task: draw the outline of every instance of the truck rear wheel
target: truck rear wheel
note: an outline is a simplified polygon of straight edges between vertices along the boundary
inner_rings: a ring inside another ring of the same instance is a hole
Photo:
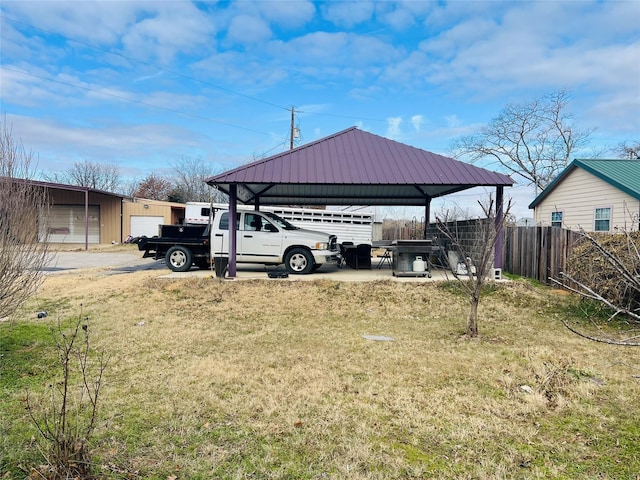
[[[193,257],[192,253],[188,248],[181,246],[172,246],[167,252],[165,258],[165,262],[168,268],[175,272],[183,272],[187,271],[191,268],[193,261]]]
[[[314,258],[308,250],[301,248],[295,248],[286,254],[285,259],[285,265],[288,272],[294,274],[308,274],[312,272],[314,264]]]

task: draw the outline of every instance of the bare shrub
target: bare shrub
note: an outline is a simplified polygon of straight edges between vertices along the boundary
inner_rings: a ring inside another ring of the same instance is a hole
[[[14,140],[10,131],[4,122],[0,128],[0,318],[9,317],[37,290],[42,280],[42,270],[49,260],[48,246],[45,238],[39,238],[39,231],[46,233],[46,222],[48,206],[47,191],[29,180],[32,174],[32,153],[26,151],[21,143]]]
[[[603,296],[611,302],[632,310],[640,309],[640,290],[634,289],[625,277],[619,273],[618,261],[626,266],[633,275],[640,275],[640,232],[630,232],[626,234],[590,234],[593,241],[584,236],[574,248],[568,263],[567,274],[580,283],[589,284]],[[613,263],[601,252],[603,248],[619,260]]]
[[[45,444],[41,451],[46,463],[36,469],[38,476],[50,480],[75,479],[85,480],[93,478],[89,447],[90,438],[95,428],[102,377],[109,361],[103,354],[95,355],[91,352],[89,340],[89,319],[80,314],[70,330],[65,331],[60,321],[52,332],[57,348],[61,376],[48,384],[48,394],[36,399],[27,392],[27,412]]]
[[[598,303],[601,307],[597,312],[584,308],[583,315],[589,320],[588,329],[579,328],[564,320],[565,327],[586,338],[605,343],[634,346],[640,346],[640,233],[624,229],[620,234],[597,234],[581,231],[581,240],[579,245],[575,247],[566,272],[560,272],[560,278],[550,280],[580,295],[587,301]]]

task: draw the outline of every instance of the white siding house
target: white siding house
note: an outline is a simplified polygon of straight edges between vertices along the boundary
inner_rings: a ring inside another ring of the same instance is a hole
[[[570,229],[582,229],[589,231],[617,232],[622,229],[639,230],[640,202],[640,160],[574,160],[528,207],[534,209],[534,216],[537,224],[544,226],[560,226]]]

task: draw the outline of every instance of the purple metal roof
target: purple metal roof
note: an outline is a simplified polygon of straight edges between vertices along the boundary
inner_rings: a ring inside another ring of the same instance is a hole
[[[238,184],[238,199],[245,203],[252,203],[258,196],[261,204],[352,204],[356,203],[378,205],[423,205],[426,198],[431,198],[478,186],[511,186],[515,182],[506,175],[486,170],[463,162],[387,139],[353,127],[319,140],[209,178],[206,182],[228,193],[230,184]]]

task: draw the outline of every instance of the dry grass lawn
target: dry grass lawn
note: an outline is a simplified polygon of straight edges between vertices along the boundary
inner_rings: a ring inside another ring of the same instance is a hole
[[[93,444],[97,470],[106,478],[182,479],[241,478],[313,479],[498,478],[639,478],[640,460],[638,412],[640,351],[591,343],[569,333],[557,319],[575,298],[521,281],[491,287],[480,302],[480,340],[464,339],[467,302],[454,285],[382,282],[344,283],[329,281],[221,281],[217,279],[161,279],[166,270],[116,275],[100,270],[50,276],[20,321],[2,326],[2,339],[79,314],[89,315],[93,348],[107,352],[112,358],[105,374],[99,424]],[[42,390],[53,370],[37,367],[56,353],[42,336],[3,350],[3,370],[8,360],[37,351],[33,361],[22,364],[2,386],[1,426],[3,455],[0,466],[9,479],[37,455],[27,448],[36,434],[23,410],[24,387]],[[49,318],[37,321],[32,312],[49,310]],[[367,340],[362,335],[389,336],[393,341]]]

